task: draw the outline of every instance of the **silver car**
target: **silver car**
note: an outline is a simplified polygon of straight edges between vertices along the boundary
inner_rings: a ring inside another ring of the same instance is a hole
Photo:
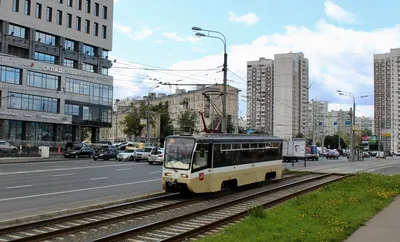
[[[120,153],[119,152],[116,159],[119,161],[131,161],[135,160],[135,151],[133,150],[126,150],[124,151]]]
[[[137,149],[135,153],[135,159],[136,161],[143,160],[148,160],[149,155],[154,151],[155,147],[146,147],[143,149]]]
[[[17,147],[16,147],[12,145],[6,141],[0,141],[0,153],[13,153],[17,152]]]
[[[150,154],[149,158],[148,159],[148,163],[151,164],[157,163],[158,164],[162,164],[164,159],[164,149],[158,149],[157,152]]]

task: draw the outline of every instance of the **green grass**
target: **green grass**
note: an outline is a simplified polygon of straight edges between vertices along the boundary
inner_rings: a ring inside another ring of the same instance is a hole
[[[226,229],[222,234],[206,238],[200,241],[206,242],[243,241],[255,242],[262,241],[334,241],[343,241],[362,225],[363,225],[377,213],[389,204],[400,191],[400,175],[388,176],[366,173],[361,173],[336,183],[329,185],[314,192],[301,196],[269,210],[264,210],[259,207],[249,209],[250,216],[243,221]]]

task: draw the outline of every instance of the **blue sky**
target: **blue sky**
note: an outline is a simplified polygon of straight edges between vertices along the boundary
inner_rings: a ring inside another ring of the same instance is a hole
[[[147,94],[148,88],[155,83],[148,78],[174,83],[178,80],[184,80],[178,83],[213,83],[222,81],[222,73],[217,73],[216,67],[222,65],[223,44],[215,39],[195,37],[191,27],[198,26],[207,29],[217,30],[224,33],[227,39],[229,69],[240,77],[230,73],[228,77],[232,85],[242,89],[245,96],[246,61],[256,60],[260,57],[273,58],[274,53],[303,52],[310,63],[310,81],[313,85],[310,91],[310,98],[328,101],[331,109],[348,109],[351,105],[351,99],[337,95],[336,90],[341,89],[353,92],[356,96],[371,95],[367,98],[357,100],[359,115],[373,116],[373,80],[372,61],[374,53],[390,52],[390,48],[400,48],[400,28],[397,16],[400,5],[399,1],[344,0],[328,1],[308,0],[304,1],[292,0],[280,1],[258,0],[185,1],[181,0],[171,1],[154,0],[140,2],[129,0],[117,0],[114,9],[114,34],[112,55],[116,62],[111,72],[115,79],[115,98]],[[168,68],[187,71],[146,71],[141,68],[150,66],[161,68]],[[245,115],[245,102],[241,101],[240,115]],[[173,88],[159,88],[160,92],[173,93]]]

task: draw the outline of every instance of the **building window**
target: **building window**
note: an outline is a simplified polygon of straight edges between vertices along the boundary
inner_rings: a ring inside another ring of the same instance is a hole
[[[93,35],[98,36],[98,25],[99,27],[98,23],[95,22],[93,28]]]
[[[89,20],[85,20],[85,33],[90,33],[90,21]]]
[[[78,10],[82,10],[82,0],[77,0],[77,5],[76,6]]]
[[[48,63],[55,64],[55,58],[57,57],[50,55],[38,52],[35,52],[34,57],[34,59]]]
[[[66,78],[66,92],[80,94],[84,95],[89,96],[89,102],[93,104],[112,105],[113,99],[113,87],[108,85],[104,85],[96,83],[69,78]]]
[[[94,15],[98,17],[99,15],[99,4],[97,3],[95,3],[94,8]]]
[[[62,25],[62,12],[63,11],[57,10],[57,17],[56,21],[58,25]]]
[[[102,51],[102,58],[107,59],[108,59],[108,57],[109,51],[104,49]]]
[[[38,3],[36,3],[36,12],[35,14],[36,18],[41,19],[42,8],[42,4]]]
[[[74,68],[74,61],[73,60],[65,59],[64,60],[64,66],[72,68]]]
[[[12,5],[12,10],[15,12],[19,12],[19,0],[13,0]]]
[[[103,76],[104,75],[108,75],[108,68],[102,67],[101,69],[102,71]]]
[[[63,4],[63,0],[57,0],[58,3]]]
[[[82,70],[90,72],[94,72],[94,65],[89,64],[85,63],[83,63],[82,68]]]
[[[9,35],[21,38],[26,38],[26,29],[23,27],[17,26],[13,24],[9,24],[9,33],[8,33]]]
[[[95,47],[88,45],[84,44],[83,47],[83,51],[86,55],[93,56],[94,56],[95,52]]]
[[[78,116],[79,114],[79,107],[78,105],[66,104],[65,103],[64,113],[67,115],[73,115]]]
[[[72,15],[71,14],[67,14],[66,19],[66,25],[68,28],[72,28]]]
[[[86,13],[90,13],[91,5],[91,1],[89,0],[85,0],[85,11]]]
[[[67,6],[72,7],[73,7],[73,0],[67,0]]]
[[[27,85],[29,86],[46,89],[59,90],[59,87],[60,77],[58,76],[47,74],[37,72],[29,71],[28,72]]]
[[[75,42],[71,40],[65,39],[64,42],[64,48],[66,48],[66,49],[74,51],[75,49]]]
[[[51,22],[52,22],[52,8],[51,7],[47,7],[46,16],[46,21]]]
[[[102,33],[102,38],[106,39],[107,33],[106,34],[107,30],[107,27],[103,25],[102,27],[102,31],[101,35]]]
[[[82,119],[85,120],[92,120],[92,117],[91,113],[89,109],[89,107],[83,106],[83,112]]]
[[[25,0],[24,9],[24,14],[29,16],[30,15],[31,7],[31,1],[29,0]]]
[[[54,98],[25,94],[19,93],[9,92],[9,99],[8,108],[15,109],[27,110],[38,111],[43,112],[58,113],[58,99]]]
[[[22,70],[17,68],[10,67],[4,66],[0,66],[0,82],[14,84],[20,85],[22,76],[21,74]]]
[[[44,33],[37,31],[36,32],[35,40],[38,42],[50,45],[55,45],[56,41],[56,36]]]
[[[105,6],[103,6],[103,11],[102,15],[104,19],[107,19],[107,7]]]
[[[76,30],[81,31],[81,18],[80,17],[76,17]]]

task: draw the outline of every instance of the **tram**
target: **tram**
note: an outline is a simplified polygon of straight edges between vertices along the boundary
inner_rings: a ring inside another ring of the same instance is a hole
[[[165,146],[162,179],[162,187],[167,192],[179,192],[206,193],[216,192],[231,189],[235,187],[268,180],[279,179],[282,177],[282,147],[283,139],[275,136],[250,134],[204,134],[200,135],[178,135],[168,136],[165,141]]]

